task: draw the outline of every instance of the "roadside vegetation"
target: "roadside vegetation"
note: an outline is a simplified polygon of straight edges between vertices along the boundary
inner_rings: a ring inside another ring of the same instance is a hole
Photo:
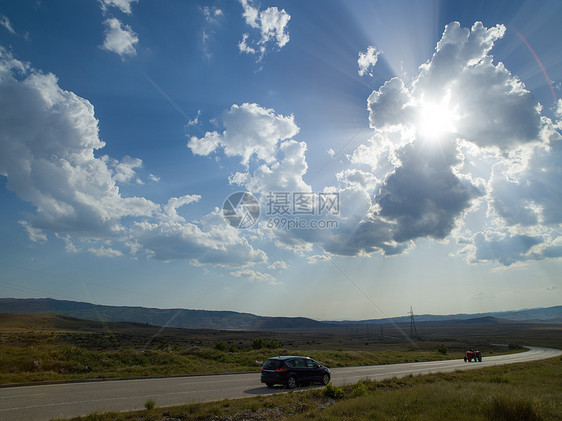
[[[99,413],[72,419],[76,421],[114,421],[211,420],[217,421],[252,420],[365,420],[452,420],[562,420],[562,357],[543,361],[507,365],[476,370],[418,376],[380,381],[365,380],[341,387],[309,388],[300,391],[233,400],[228,400],[206,403],[187,403],[182,406],[159,408],[157,401],[146,410],[118,413]]]
[[[401,362],[424,361],[452,358],[462,358],[462,353],[444,355],[433,349],[406,350],[354,351],[322,350],[290,348],[235,348],[224,344],[217,347],[173,348],[158,349],[149,351],[130,348],[111,350],[94,350],[66,344],[58,345],[36,345],[29,347],[0,346],[0,384],[10,383],[102,378],[155,376],[254,371],[258,372],[264,360],[273,355],[286,354],[305,354],[331,367],[397,363]]]
[[[339,328],[318,330],[258,332],[166,329],[158,335],[159,328],[155,326],[124,323],[101,323],[54,315],[12,315],[0,314],[0,384],[126,377],[137,377],[259,371],[264,360],[275,355],[307,355],[330,367],[382,364],[463,358],[466,348],[479,346],[486,355],[524,351],[517,345],[518,337],[509,337],[511,346],[491,345],[487,338],[479,337],[458,339],[441,331],[431,334],[426,329],[426,338],[416,341],[416,347],[390,330],[388,338],[380,336],[376,329]],[[542,339],[535,339],[535,344],[553,336],[550,330],[531,333]],[[533,337],[529,337],[524,343],[533,344]]]

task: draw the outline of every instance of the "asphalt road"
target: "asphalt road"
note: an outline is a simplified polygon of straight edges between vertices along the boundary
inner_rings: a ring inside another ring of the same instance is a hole
[[[190,403],[286,392],[283,388],[268,389],[260,383],[259,373],[181,377],[58,384],[0,388],[0,420],[45,420],[91,414],[96,411],[119,411],[143,409],[147,399],[152,398],[159,407]],[[531,347],[528,352],[500,356],[484,357],[481,363],[466,363],[462,360],[455,360],[338,368],[332,369],[332,382],[336,385],[356,382],[361,379],[368,378],[380,380],[394,377],[472,369],[512,363],[544,359],[562,355],[562,350],[546,348]]]

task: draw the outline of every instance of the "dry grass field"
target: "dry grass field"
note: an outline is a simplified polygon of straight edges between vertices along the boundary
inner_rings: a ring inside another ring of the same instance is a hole
[[[518,345],[530,345],[562,347],[561,326],[498,322],[494,320],[473,321],[454,323],[419,323],[418,328],[419,337],[410,342],[392,325],[379,326],[344,327],[340,326],[309,330],[247,331],[225,331],[171,328],[162,330],[156,326],[128,323],[103,323],[50,314],[0,314],[0,384],[45,381],[60,381],[99,378],[136,377],[224,372],[256,371],[260,370],[260,362],[273,355],[288,354],[304,354],[316,359],[331,367],[436,360],[462,357],[468,347],[478,347],[486,355],[519,351]]]

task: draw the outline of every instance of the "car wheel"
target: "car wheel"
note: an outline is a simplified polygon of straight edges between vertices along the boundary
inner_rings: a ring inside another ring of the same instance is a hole
[[[297,384],[296,379],[294,376],[292,376],[288,378],[287,383],[287,388],[292,389],[294,389],[295,388]]]
[[[273,388],[273,384],[271,383],[266,383],[266,386],[269,388]]]
[[[330,380],[330,375],[326,373],[325,373],[322,378],[322,384],[325,386],[329,384]]]

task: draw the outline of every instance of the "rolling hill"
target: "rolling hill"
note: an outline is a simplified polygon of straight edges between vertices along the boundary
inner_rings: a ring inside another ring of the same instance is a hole
[[[0,313],[45,313],[60,314],[88,320],[115,322],[128,322],[148,324],[152,325],[196,329],[231,329],[254,330],[303,328],[321,328],[327,324],[303,317],[267,317],[229,311],[216,311],[177,309],[163,309],[139,307],[114,306],[96,305],[88,303],[50,299],[24,299],[0,298]]]
[[[218,311],[179,309],[165,309],[138,307],[96,305],[91,303],[57,300],[48,298],[30,299],[0,298],[0,313],[48,313],[65,315],[88,320],[114,322],[130,322],[161,326],[196,329],[242,330],[309,329],[347,325],[379,325],[389,323],[389,319],[375,319],[355,321],[319,321],[303,317],[268,317],[230,311]],[[437,315],[424,314],[415,316],[416,323],[433,322],[445,322],[476,320],[482,321],[498,319],[519,322],[562,323],[562,306],[548,308],[528,309],[516,311],[498,312],[471,314]],[[409,323],[409,315],[391,319],[396,323]]]

